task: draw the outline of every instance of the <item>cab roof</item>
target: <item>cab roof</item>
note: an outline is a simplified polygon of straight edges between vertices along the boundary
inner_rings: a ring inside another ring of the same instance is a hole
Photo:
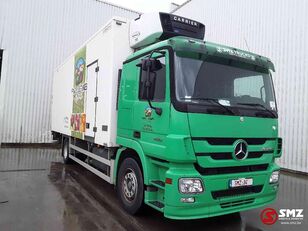
[[[199,53],[203,53],[207,55],[220,57],[223,58],[235,60],[246,63],[258,66],[275,71],[274,65],[270,59],[266,57],[250,52],[235,48],[210,42],[200,40],[182,36],[178,36],[159,42],[155,43],[151,45],[137,51],[133,54],[129,56],[125,62],[127,62],[132,59],[134,59],[144,54],[149,52],[154,49],[158,49],[162,47],[170,46],[176,51],[187,51]]]

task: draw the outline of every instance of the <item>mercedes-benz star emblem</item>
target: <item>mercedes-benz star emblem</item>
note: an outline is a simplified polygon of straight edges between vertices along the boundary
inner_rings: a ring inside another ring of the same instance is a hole
[[[234,158],[238,160],[242,160],[246,158],[248,155],[248,145],[246,141],[242,140],[237,140],[234,146]]]

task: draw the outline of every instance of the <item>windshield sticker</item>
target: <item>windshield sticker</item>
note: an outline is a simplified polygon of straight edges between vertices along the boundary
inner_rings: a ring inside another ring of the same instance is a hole
[[[226,106],[230,106],[230,101],[228,100],[223,100],[221,99],[218,101],[221,105]]]
[[[274,101],[270,101],[269,104],[270,102],[270,106],[272,110],[275,110],[276,106]]]
[[[218,47],[216,48],[218,53],[224,53],[229,55],[238,57],[251,60],[254,61],[256,60],[256,57],[253,55],[246,53],[233,49],[221,47]]]

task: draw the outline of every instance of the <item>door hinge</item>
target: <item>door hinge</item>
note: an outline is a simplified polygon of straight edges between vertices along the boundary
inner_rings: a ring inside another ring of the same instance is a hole
[[[97,127],[93,127],[93,132],[97,132]]]
[[[90,127],[90,123],[86,123],[86,129],[89,129]]]
[[[99,66],[98,65],[95,69],[95,72],[99,72]]]
[[[94,97],[94,102],[98,102],[98,97],[96,97],[98,96]]]

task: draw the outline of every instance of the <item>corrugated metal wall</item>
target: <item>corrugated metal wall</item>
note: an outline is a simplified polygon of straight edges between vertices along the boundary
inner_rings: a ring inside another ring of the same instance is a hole
[[[140,14],[136,12],[95,0],[22,0],[0,0],[0,48],[5,50],[5,64],[0,85],[0,143],[11,142],[23,142],[28,143],[47,142],[51,141],[50,125],[51,121],[51,94],[53,74],[54,69],[69,55],[102,26],[113,16],[120,16],[128,18],[135,18]]]
[[[308,1],[302,0],[293,1],[287,0],[253,0],[249,1],[245,0],[190,0],[174,13],[198,20],[205,23],[206,27],[206,40],[228,45],[251,51],[271,58],[275,65],[274,81],[276,89],[276,95],[278,103],[280,127],[280,134],[284,140],[284,149],[282,158],[279,160],[279,164],[286,168],[304,172],[308,172],[308,58]]]

